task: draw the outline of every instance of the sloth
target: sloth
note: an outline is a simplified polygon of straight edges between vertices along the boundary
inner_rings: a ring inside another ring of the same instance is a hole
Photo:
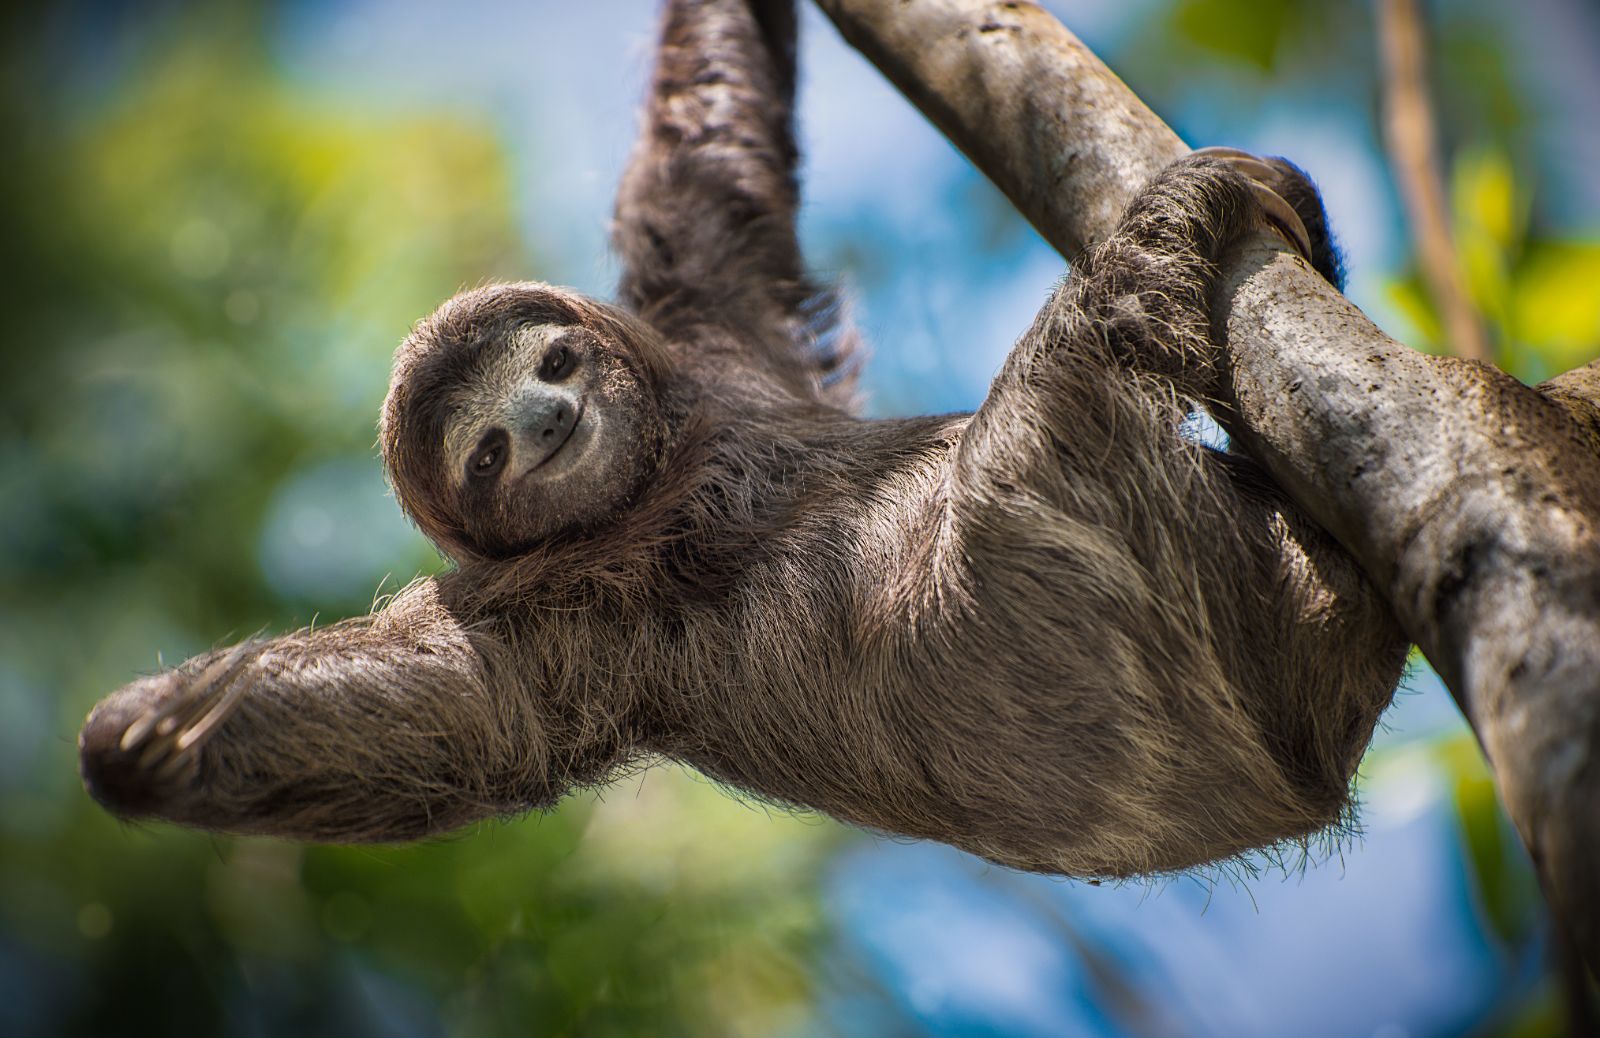
[[[744,793],[883,832],[944,841],[1010,867],[1093,878],[1167,872],[1322,833],[1348,817],[1351,776],[1402,669],[1406,647],[1371,595],[1340,594],[1365,578],[1246,458],[1198,444],[1182,430],[1194,406],[1226,397],[1209,300],[1232,246],[1269,230],[1331,278],[1338,269],[1317,192],[1294,166],[1223,149],[1184,157],[1143,189],[1110,239],[1082,255],[1019,340],[976,413],[870,421],[854,415],[859,350],[835,297],[807,274],[795,233],[794,12],[788,0],[669,0],[643,130],[617,199],[615,241],[625,269],[616,305],[540,283],[497,284],[459,294],[417,325],[398,350],[380,421],[383,460],[399,503],[455,565],[404,589],[371,615],[217,650],[125,686],[92,711],[79,741],[86,788],[113,813],[223,831],[341,842],[414,840],[488,817],[539,809],[654,760],[677,759]]]

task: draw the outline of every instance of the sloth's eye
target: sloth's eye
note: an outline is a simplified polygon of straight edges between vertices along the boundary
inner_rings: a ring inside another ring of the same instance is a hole
[[[539,377],[546,382],[557,382],[569,376],[576,367],[576,357],[567,346],[556,346],[544,358],[539,371]]]
[[[467,467],[469,476],[480,478],[490,477],[498,473],[505,461],[507,449],[503,438],[491,435],[488,442],[484,444],[472,455]]]

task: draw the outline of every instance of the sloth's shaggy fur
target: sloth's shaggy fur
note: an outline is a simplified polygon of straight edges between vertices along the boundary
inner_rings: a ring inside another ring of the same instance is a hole
[[[129,686],[102,704],[84,728],[84,772],[93,792],[115,810],[210,828],[342,841],[413,839],[488,815],[540,807],[656,755],[682,760],[739,789],[887,832],[937,839],[1020,869],[1117,877],[1184,868],[1323,830],[1341,818],[1354,769],[1398,677],[1405,650],[1388,615],[1346,613],[1339,590],[1362,580],[1325,541],[1247,461],[1187,441],[1179,432],[1192,403],[1219,395],[1208,302],[1225,249],[1262,220],[1249,184],[1225,161],[1187,158],[1148,185],[1110,240],[1083,257],[1015,348],[977,414],[869,422],[848,414],[853,340],[803,269],[794,235],[792,9],[783,0],[669,2],[648,122],[619,199],[617,239],[627,268],[619,309],[534,283],[483,288],[447,304],[401,347],[381,440],[402,504],[458,563],[451,573],[410,586],[371,616],[210,654]],[[641,485],[626,503],[507,556],[476,544],[437,468],[437,388],[463,338],[552,318],[586,326],[635,369],[653,429],[641,454]],[[1320,268],[1334,274],[1316,192],[1285,164],[1278,184],[1312,229]]]

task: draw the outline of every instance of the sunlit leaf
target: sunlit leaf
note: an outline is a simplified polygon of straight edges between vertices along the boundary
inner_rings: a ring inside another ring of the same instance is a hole
[[[1504,253],[1513,253],[1521,244],[1526,212],[1525,202],[1520,198],[1514,171],[1509,158],[1502,149],[1478,148],[1458,157],[1452,171],[1452,197],[1459,228],[1486,235]]]
[[[1451,172],[1454,233],[1457,256],[1471,298],[1496,327],[1505,327],[1510,288],[1510,269],[1520,245],[1522,223],[1512,168],[1504,153],[1483,148],[1460,157]]]
[[[1416,329],[1421,338],[1407,342],[1412,348],[1429,352],[1441,352],[1442,329],[1437,312],[1420,279],[1414,275],[1393,279],[1385,284],[1385,295],[1390,304]]]
[[[1511,305],[1511,327],[1516,338],[1545,358],[1552,371],[1560,372],[1600,357],[1600,241],[1537,242],[1517,271]]]

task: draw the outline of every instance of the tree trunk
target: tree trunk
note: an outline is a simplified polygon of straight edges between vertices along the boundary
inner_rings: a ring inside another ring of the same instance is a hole
[[[1267,465],[1284,490],[1352,553],[1451,690],[1486,751],[1508,812],[1537,865],[1547,894],[1591,966],[1600,964],[1600,581],[1600,460],[1584,418],[1592,415],[1600,378],[1559,378],[1547,396],[1482,363],[1418,354],[1386,337],[1353,305],[1269,236],[1241,247],[1217,302],[1216,325],[1227,349],[1232,397],[1220,419],[1239,445]],[[977,0],[818,0],[845,38],[877,66],[1001,188],[1065,257],[1107,234],[1120,211],[1149,176],[1186,150],[1182,142],[1061,24],[1033,3]]]

